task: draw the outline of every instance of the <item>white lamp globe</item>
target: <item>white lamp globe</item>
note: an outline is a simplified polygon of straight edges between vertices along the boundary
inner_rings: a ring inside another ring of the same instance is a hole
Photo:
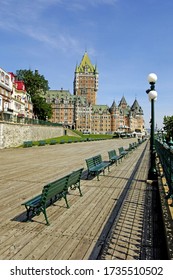
[[[157,92],[155,90],[151,90],[148,94],[149,98],[149,100],[153,100],[151,99],[156,100],[157,98]]]
[[[154,73],[150,73],[148,76],[148,82],[151,83],[156,83],[157,79],[157,75]]]

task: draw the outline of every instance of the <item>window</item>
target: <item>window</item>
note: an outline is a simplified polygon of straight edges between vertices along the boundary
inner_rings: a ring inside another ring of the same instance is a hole
[[[4,82],[4,74],[5,73],[1,72],[1,81]]]
[[[9,76],[6,75],[5,78],[5,84],[9,85]]]

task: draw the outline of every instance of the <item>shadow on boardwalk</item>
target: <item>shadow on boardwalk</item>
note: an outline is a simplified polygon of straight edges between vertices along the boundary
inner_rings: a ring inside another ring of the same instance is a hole
[[[110,169],[110,174],[106,172],[105,176],[101,175],[98,182],[96,177],[92,177],[86,180],[87,175],[85,159],[96,154],[102,154],[103,160],[108,161],[108,150],[116,149],[120,146],[126,147],[135,139],[128,139],[126,140],[110,140],[87,143],[77,143],[69,145],[61,145],[40,147],[36,147],[25,149],[11,149],[1,151],[2,162],[0,176],[1,211],[0,246],[0,259],[16,259],[21,260],[48,259],[63,260],[72,259],[76,260],[85,259],[89,259],[99,239],[100,240],[105,227],[110,222],[111,212],[119,206],[122,197],[124,189],[127,185],[136,165],[144,150],[143,163],[129,186],[128,195],[126,200],[123,204],[123,209],[116,225],[114,237],[113,238],[101,256],[105,259],[115,258],[122,259],[135,259],[138,254],[138,244],[142,237],[142,224],[144,213],[145,195],[146,191],[145,176],[148,166],[148,153],[145,142],[129,156],[118,165],[112,165]],[[59,178],[80,167],[86,168],[82,176],[81,185],[83,196],[81,197],[74,191],[70,191],[68,198],[70,208],[66,209],[64,205],[64,201],[57,201],[54,206],[48,208],[48,214],[51,225],[46,227],[43,215],[34,217],[34,222],[23,222],[26,217],[22,203],[32,197],[40,193],[44,185]],[[125,246],[124,241],[129,247]],[[129,226],[132,222],[133,226]]]

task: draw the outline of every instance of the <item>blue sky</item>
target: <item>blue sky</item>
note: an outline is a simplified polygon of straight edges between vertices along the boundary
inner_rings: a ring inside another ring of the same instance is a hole
[[[73,93],[73,84],[75,65],[79,64],[86,50],[93,64],[97,64],[99,73],[99,89],[97,99],[97,104],[106,104],[110,107],[114,99],[117,105],[124,94],[128,104],[132,105],[136,97],[144,112],[146,127],[149,127],[150,113],[151,106],[145,91],[149,88],[147,77],[149,73],[153,72],[157,74],[158,78],[156,85],[158,96],[155,106],[155,120],[159,128],[161,128],[164,115],[172,116],[173,90],[173,0],[73,0],[1,0],[0,13],[0,67],[9,72],[24,69],[38,70],[48,81],[51,89],[58,89],[62,87]]]

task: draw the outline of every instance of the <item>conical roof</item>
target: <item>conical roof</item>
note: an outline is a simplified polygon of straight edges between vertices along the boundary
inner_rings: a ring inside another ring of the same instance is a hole
[[[119,104],[119,106],[123,104],[127,105],[127,103],[125,97],[123,96]]]
[[[131,111],[134,111],[136,113],[143,114],[143,110],[142,109],[140,105],[139,107],[139,104],[137,100],[135,98],[135,100],[132,106],[131,107]]]
[[[97,72],[97,67],[96,67],[93,65],[92,64],[88,55],[86,51],[82,58],[81,62],[79,66],[76,66],[76,67],[75,71],[81,73],[85,73],[87,69],[87,72]]]
[[[110,112],[115,112],[116,110],[116,105],[115,100],[114,100],[110,108]]]

